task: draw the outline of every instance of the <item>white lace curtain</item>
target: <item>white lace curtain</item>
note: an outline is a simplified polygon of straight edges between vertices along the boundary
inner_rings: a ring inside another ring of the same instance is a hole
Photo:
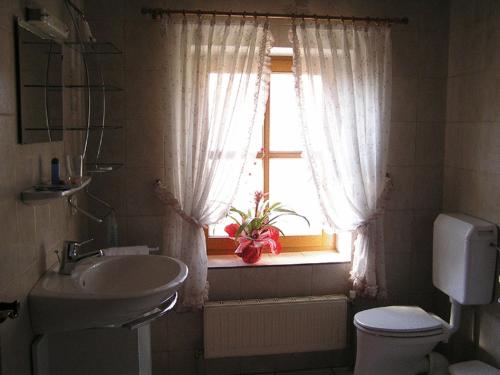
[[[384,192],[387,186],[386,170],[390,120],[391,86],[391,38],[390,27],[373,25],[323,24],[302,22],[293,25],[290,36],[293,44],[295,78],[305,145],[305,155],[310,165],[323,213],[329,225],[340,231],[355,230],[356,236],[351,275],[354,286],[361,294],[371,296],[384,296],[386,292],[383,238],[383,208]]]
[[[189,269],[189,275],[181,293],[181,304],[186,308],[201,307],[207,296],[207,260],[205,238],[202,226],[215,223],[225,216],[232,202],[249,158],[249,148],[252,131],[263,122],[270,70],[269,54],[272,40],[267,21],[253,18],[172,17],[166,21],[165,27],[167,70],[166,75],[167,121],[165,127],[165,171],[163,182],[157,185],[157,195],[169,206],[164,233],[164,252],[185,262]]]

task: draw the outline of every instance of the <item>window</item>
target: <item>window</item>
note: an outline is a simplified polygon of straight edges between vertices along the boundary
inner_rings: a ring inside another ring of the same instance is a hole
[[[299,116],[295,97],[294,78],[292,72],[292,57],[273,57],[269,98],[261,134],[256,135],[254,146],[256,150],[261,149],[256,155],[248,185],[239,191],[234,203],[235,207],[246,210],[251,207],[254,191],[261,190],[268,193],[271,202],[277,201],[307,217],[311,224],[309,227],[301,217],[283,216],[277,225],[286,234],[280,240],[284,251],[296,251],[334,249],[335,236],[322,230],[320,210],[312,180],[305,160],[302,156],[302,143],[299,125]],[[235,242],[228,238],[223,229],[232,220],[226,219],[207,230],[207,246],[209,254],[228,254],[234,252]]]

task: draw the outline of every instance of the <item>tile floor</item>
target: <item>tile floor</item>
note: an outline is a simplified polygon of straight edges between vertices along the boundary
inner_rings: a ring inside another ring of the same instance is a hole
[[[328,368],[326,369],[307,370],[297,371],[289,371],[269,373],[259,373],[253,375],[351,375],[353,374],[352,370],[343,368]]]

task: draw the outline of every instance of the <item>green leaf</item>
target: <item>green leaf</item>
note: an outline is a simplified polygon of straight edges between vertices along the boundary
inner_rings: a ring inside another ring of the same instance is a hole
[[[230,211],[238,213],[241,217],[243,222],[245,220],[246,220],[248,216],[243,212],[233,207],[232,208],[231,206]]]

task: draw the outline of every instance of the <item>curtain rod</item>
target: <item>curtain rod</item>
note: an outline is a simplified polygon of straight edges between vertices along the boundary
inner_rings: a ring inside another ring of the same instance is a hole
[[[233,12],[194,10],[183,10],[160,8],[150,8],[144,7],[140,10],[142,14],[151,14],[152,18],[156,19],[160,18],[164,15],[176,14],[191,15],[212,15],[216,16],[257,17],[265,17],[271,19],[302,19],[325,20],[332,20],[356,22],[358,21],[365,22],[396,24],[408,24],[410,20],[406,17],[400,18],[389,18],[363,17],[336,15],[323,15],[293,14],[268,13],[250,12]]]

